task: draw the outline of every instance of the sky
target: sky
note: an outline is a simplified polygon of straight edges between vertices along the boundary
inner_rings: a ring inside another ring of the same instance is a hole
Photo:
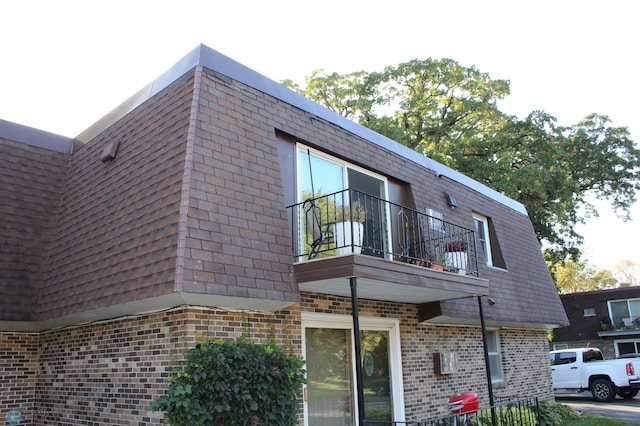
[[[413,59],[452,58],[464,66],[474,66],[494,78],[510,80],[511,95],[499,104],[500,110],[523,118],[535,110],[542,110],[556,117],[561,125],[573,125],[591,112],[609,116],[614,126],[628,127],[635,144],[640,144],[640,82],[638,71],[640,35],[637,30],[640,2],[633,0],[509,0],[442,1],[422,0],[326,0],[313,2],[302,0],[183,0],[179,1],[115,0],[25,0],[0,2],[0,118],[73,138],[157,77],[201,43],[274,80],[290,79],[300,82],[316,68],[331,72],[375,71]],[[604,202],[599,204],[600,218],[589,220],[577,230],[585,236],[587,259],[599,268],[611,268],[622,259],[640,263],[640,252],[633,237],[640,237],[640,203],[632,207],[633,222],[621,222]]]

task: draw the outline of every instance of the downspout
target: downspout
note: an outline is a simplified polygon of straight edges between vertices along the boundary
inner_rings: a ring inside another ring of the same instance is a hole
[[[487,381],[488,391],[490,406],[492,422],[493,426],[497,425],[496,420],[496,415],[494,405],[494,398],[490,367],[487,338],[486,327],[483,308],[482,303],[482,296],[477,296],[481,325],[482,337],[485,362],[485,366]]]
[[[355,353],[356,380],[357,400],[358,426],[363,426],[365,419],[364,401],[363,380],[360,333],[358,307],[357,296],[357,277],[350,277],[351,298],[352,308],[353,329]]]

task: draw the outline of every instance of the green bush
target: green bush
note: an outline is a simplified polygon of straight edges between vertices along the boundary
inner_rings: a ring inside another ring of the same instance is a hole
[[[166,419],[170,425],[177,426],[225,425],[232,426],[277,425],[297,425],[298,400],[304,380],[303,360],[295,356],[287,355],[273,343],[259,344],[252,343],[241,337],[234,341],[226,341],[222,339],[209,339],[185,353],[185,363],[169,377],[169,387],[165,395],[153,401],[151,407],[154,411],[164,411]]]
[[[569,406],[564,404],[550,403],[546,401],[541,401],[539,404],[540,422],[540,426],[557,426],[566,421],[575,420],[579,418],[578,413]]]

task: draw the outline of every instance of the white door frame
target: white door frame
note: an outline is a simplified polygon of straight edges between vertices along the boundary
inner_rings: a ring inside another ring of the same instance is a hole
[[[399,319],[359,316],[359,323],[361,330],[387,331],[389,346],[389,366],[391,403],[393,407],[393,421],[402,422],[405,416],[404,403],[403,382],[399,323]],[[302,355],[306,360],[306,338],[305,327],[347,329],[353,331],[353,318],[349,315],[338,315],[306,312],[302,312]],[[307,401],[304,400],[304,425],[308,426],[308,410]],[[352,377],[356,377],[355,370],[355,358],[351,364],[353,366]],[[354,385],[352,390],[355,397],[357,398]],[[306,395],[306,384],[303,389]],[[355,357],[353,350],[351,357]],[[353,402],[357,407],[357,401]]]

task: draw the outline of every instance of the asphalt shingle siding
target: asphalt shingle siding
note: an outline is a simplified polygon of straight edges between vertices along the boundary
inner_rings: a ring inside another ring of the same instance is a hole
[[[41,320],[139,299],[151,297],[173,291],[174,283],[179,208],[191,101],[193,93],[193,71],[111,126],[73,155],[67,179],[63,192],[60,213],[53,240],[46,282],[41,294]],[[105,164],[101,160],[102,151],[108,142],[119,142],[116,159]]]
[[[212,271],[192,268],[193,275],[185,274],[185,287],[201,292],[208,286],[217,288],[205,291],[222,294],[281,298],[282,294],[274,293],[278,284],[295,297],[286,268],[292,260],[284,194],[295,192],[295,167],[277,166],[277,149],[298,141],[386,176],[393,182],[391,186],[409,190],[418,212],[430,207],[444,214],[444,219],[470,228],[474,227],[472,215],[475,211],[492,219],[507,270],[487,267],[484,257],[480,255],[480,275],[490,281],[490,294],[498,303],[486,313],[489,319],[534,324],[559,324],[567,322],[529,217],[446,177],[439,177],[432,171],[382,146],[370,142],[339,127],[230,78],[217,78],[212,71],[206,70],[200,103],[199,146],[208,157],[201,160],[210,167],[194,166],[205,183],[196,183],[202,188],[209,188],[208,193],[200,193],[197,204],[213,210],[217,223],[213,231],[199,229],[205,239],[211,237],[219,253],[213,253]],[[478,319],[477,301],[468,299],[443,302],[443,314],[463,318]],[[453,210],[447,205],[446,194],[455,195],[459,206]],[[200,228],[206,223],[204,208],[198,211]],[[282,155],[286,160],[295,161],[295,150]],[[192,263],[199,268],[206,268],[208,259]],[[259,266],[260,270],[248,271],[251,266]],[[214,280],[215,284],[206,284],[201,281]],[[264,273],[272,275],[263,279]]]
[[[44,273],[43,266],[47,257],[46,250],[55,222],[54,218],[59,204],[60,194],[69,160],[68,155],[16,142],[0,139],[0,207],[0,295],[0,320],[17,321],[26,321],[34,319],[37,303],[38,289]]]
[[[480,275],[490,281],[490,294],[501,307],[486,311],[487,319],[534,324],[563,324],[566,320],[528,217],[454,180],[443,177],[381,144],[375,144],[338,126],[215,71],[199,68],[193,69],[102,132],[66,159],[69,164],[56,223],[46,223],[46,230],[54,229],[40,293],[39,320],[48,319],[172,293],[176,291],[296,302],[300,296],[289,272],[292,260],[290,226],[285,208],[294,190],[295,167],[280,166],[284,135],[389,177],[394,192],[405,194],[420,212],[430,208],[443,213],[445,220],[473,228],[473,211],[491,218],[507,269],[488,268],[480,254]],[[444,316],[478,319],[475,300],[456,300],[441,303]],[[107,143],[119,143],[116,159],[105,164],[99,159]],[[34,305],[34,285],[21,290],[22,299]],[[448,193],[457,198],[459,207],[451,209],[445,201]],[[182,219],[187,224],[184,235],[178,230]],[[176,261],[185,267],[176,277]],[[186,204],[185,217],[181,219],[181,202]]]
[[[185,291],[218,295],[280,300],[298,301],[298,291],[289,274],[292,255],[276,146],[274,128],[267,121],[272,114],[272,100],[239,86],[230,79],[205,71],[203,76],[199,101],[191,178],[186,261],[183,285]]]

